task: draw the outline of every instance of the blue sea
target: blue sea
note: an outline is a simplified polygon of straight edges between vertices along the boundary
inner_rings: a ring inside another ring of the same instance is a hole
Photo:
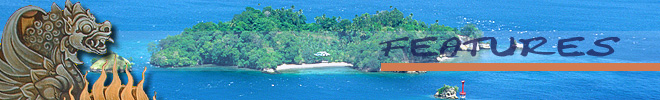
[[[98,22],[109,20],[112,24],[115,42],[109,49],[125,57],[133,58],[135,63],[132,74],[139,80],[142,68],[147,67],[145,89],[151,97],[156,90],[159,100],[270,99],[416,99],[431,99],[436,90],[444,85],[461,86],[460,80],[465,80],[465,90],[468,99],[627,99],[660,99],[660,72],[652,71],[563,71],[559,72],[547,71],[452,71],[448,72],[436,71],[423,74],[369,73],[356,71],[348,68],[336,68],[301,70],[282,74],[265,74],[253,71],[217,68],[158,68],[149,64],[150,54],[147,49],[147,44],[180,33],[183,29],[201,22],[210,22],[229,21],[234,15],[244,11],[245,7],[262,8],[268,6],[275,8],[289,8],[293,5],[306,15],[308,24],[314,22],[313,17],[325,14],[329,16],[339,16],[346,19],[352,19],[355,15],[369,13],[396,8],[406,14],[414,14],[413,18],[428,23],[438,23],[454,27],[459,27],[469,23],[476,24],[487,36],[496,37],[501,45],[508,45],[508,38],[524,39],[535,37],[545,37],[549,41],[537,51],[556,51],[557,40],[574,37],[585,37],[584,41],[569,42],[579,47],[567,50],[585,52],[590,49],[602,51],[607,50],[593,45],[595,40],[607,37],[618,37],[622,40],[618,42],[603,42],[614,47],[615,52],[609,56],[599,57],[590,56],[564,57],[557,55],[544,55],[532,54],[521,57],[519,49],[514,56],[499,57],[486,50],[480,51],[476,57],[464,56],[452,62],[461,63],[660,63],[660,57],[660,34],[660,1],[654,0],[475,0],[389,0],[385,1],[367,0],[319,0],[297,1],[265,0],[215,1],[157,0],[86,0],[80,2],[96,16]],[[0,6],[0,25],[4,25],[11,14],[19,8],[30,5],[39,6],[50,12],[50,5],[54,2],[64,8],[64,0],[51,1],[45,0],[21,0],[13,1],[3,0]],[[91,60],[96,55],[80,52],[85,63],[79,68],[87,70]],[[95,80],[99,73],[91,73],[88,79]]]

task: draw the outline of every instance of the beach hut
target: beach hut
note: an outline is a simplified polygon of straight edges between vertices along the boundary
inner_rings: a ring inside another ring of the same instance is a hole
[[[316,56],[330,56],[330,54],[325,51],[321,51],[314,54]]]

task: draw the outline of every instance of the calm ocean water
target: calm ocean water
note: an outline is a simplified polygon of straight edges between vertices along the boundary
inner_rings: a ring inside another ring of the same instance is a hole
[[[525,58],[517,53],[513,56],[501,57],[495,56],[488,51],[481,51],[477,56],[466,59],[458,59],[454,62],[473,63],[500,63],[504,62],[529,63],[659,63],[660,52],[657,48],[660,36],[660,1],[652,0],[589,0],[585,1],[563,0],[544,1],[540,0],[422,0],[365,1],[339,0],[283,1],[276,0],[256,1],[202,1],[156,0],[135,1],[129,0],[114,0],[88,1],[79,1],[96,16],[98,21],[110,20],[113,24],[116,43],[110,49],[125,57],[132,57],[136,63],[133,74],[138,77],[143,67],[148,67],[145,90],[151,95],[156,91],[159,100],[197,99],[201,100],[220,99],[432,99],[436,89],[446,84],[460,86],[460,80],[466,80],[467,99],[660,99],[660,72],[604,72],[600,71],[588,72],[542,72],[538,71],[528,72],[480,72],[472,71],[450,72],[431,72],[419,75],[380,73],[364,73],[345,68],[303,70],[299,72],[273,75],[256,72],[214,68],[198,69],[173,69],[157,68],[148,64],[149,54],[146,47],[149,42],[165,38],[166,36],[179,34],[185,28],[200,22],[209,22],[228,21],[247,7],[262,8],[269,5],[275,8],[288,7],[294,4],[296,9],[302,9],[309,22],[314,22],[313,17],[325,14],[350,19],[357,14],[372,13],[383,10],[390,10],[389,6],[394,6],[406,14],[413,13],[414,18],[431,24],[437,20],[442,24],[454,27],[458,27],[468,23],[475,23],[489,36],[496,37],[503,46],[509,37],[521,38],[544,37],[550,40],[539,51],[557,51],[552,47],[558,39],[581,36],[587,39],[580,42],[570,42],[580,47],[574,50],[585,52],[590,49],[606,50],[593,45],[593,40],[615,36],[622,39],[618,43],[606,42],[614,47],[616,53],[603,57],[584,56],[574,57],[562,57],[557,54],[551,55],[539,55],[531,54]],[[49,12],[51,3],[56,2],[60,7],[64,7],[64,0],[52,1],[29,0],[3,1],[0,5],[0,20],[6,19],[18,8],[29,5],[40,6]],[[93,55],[82,55],[84,61],[89,62]],[[98,74],[92,73],[88,79],[95,80]],[[80,68],[85,69],[91,64],[87,63]],[[7,22],[1,21],[0,26]]]

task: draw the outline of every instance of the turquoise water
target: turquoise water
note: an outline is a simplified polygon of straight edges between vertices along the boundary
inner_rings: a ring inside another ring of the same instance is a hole
[[[434,23],[436,19],[442,24],[454,27],[458,27],[468,23],[475,23],[489,36],[495,37],[505,46],[508,37],[522,38],[545,37],[550,41],[538,51],[557,51],[552,47],[558,39],[581,36],[587,38],[582,42],[570,42],[577,45],[578,49],[569,49],[585,52],[590,49],[605,50],[592,45],[593,40],[614,36],[622,39],[617,43],[606,42],[614,47],[616,53],[603,57],[584,56],[574,57],[562,57],[557,54],[551,55],[541,55],[531,54],[525,57],[519,55],[519,51],[513,56],[501,57],[495,56],[488,51],[481,51],[478,56],[455,60],[464,63],[500,63],[504,62],[529,63],[659,63],[660,52],[657,48],[660,37],[660,2],[651,0],[625,1],[594,0],[584,1],[562,0],[543,1],[533,0],[478,0],[474,1],[462,0],[427,1],[415,0],[367,1],[336,0],[330,1],[315,0],[311,1],[280,1],[276,0],[258,1],[193,1],[159,0],[133,1],[123,0],[117,1],[107,0],[103,1],[81,1],[84,7],[89,8],[99,21],[110,20],[113,25],[116,43],[109,48],[125,57],[132,57],[136,65],[132,76],[138,76],[144,67],[148,67],[145,87],[150,96],[154,90],[158,92],[158,99],[165,100],[198,99],[202,100],[217,99],[434,99],[431,95],[444,84],[459,86],[461,80],[466,80],[467,99],[660,99],[660,72],[651,71],[633,72],[602,71],[586,72],[544,72],[540,71],[496,72],[463,71],[455,72],[431,72],[417,75],[385,73],[365,73],[343,68],[305,70],[289,73],[272,75],[251,71],[216,68],[188,69],[177,69],[157,68],[148,64],[149,54],[146,47],[148,43],[173,35],[179,34],[183,29],[199,22],[209,22],[227,21],[247,7],[262,8],[269,5],[275,8],[295,6],[296,9],[302,9],[309,22],[313,22],[313,17],[324,14],[352,18],[355,14],[372,13],[382,10],[390,10],[389,6],[395,7],[405,13],[414,13],[414,18],[429,23]],[[29,5],[39,6],[49,11],[50,5],[54,2],[63,7],[64,1],[6,1],[0,4],[0,19],[6,19],[18,8]],[[83,55],[83,60],[89,63],[93,55]],[[91,74],[87,79],[94,80],[99,74]],[[87,63],[80,68],[86,70]]]

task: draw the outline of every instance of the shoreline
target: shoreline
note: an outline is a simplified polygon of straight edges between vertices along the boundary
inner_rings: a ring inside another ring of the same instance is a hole
[[[191,66],[168,66],[166,67],[162,66],[158,66],[159,68],[180,69],[187,69],[208,68],[217,68],[220,66],[223,68],[229,68],[219,71],[234,71],[238,70],[251,71],[259,71],[264,73],[277,74],[281,71],[301,70],[319,68],[324,68],[343,67],[347,67],[358,71],[369,72],[363,69],[353,67],[354,65],[350,63],[344,62],[324,62],[320,63],[313,63],[309,64],[305,63],[301,64],[281,64],[273,68],[265,68],[261,69],[255,68],[250,68],[234,66],[220,65],[210,64],[206,64]],[[456,56],[452,57],[440,57],[442,56],[436,57],[433,61],[429,63],[451,63],[456,62],[469,61],[478,59],[478,55],[474,57],[470,55],[470,51],[458,51]],[[397,73],[404,73],[415,74],[424,73],[427,71],[390,71]],[[378,72],[384,72],[382,71],[375,71]]]
[[[349,67],[353,66],[352,64],[344,62],[332,62],[328,63],[320,63],[306,64],[304,63],[299,65],[297,64],[286,64],[278,65],[275,70],[278,71],[286,70],[301,69],[317,68],[332,67]]]

